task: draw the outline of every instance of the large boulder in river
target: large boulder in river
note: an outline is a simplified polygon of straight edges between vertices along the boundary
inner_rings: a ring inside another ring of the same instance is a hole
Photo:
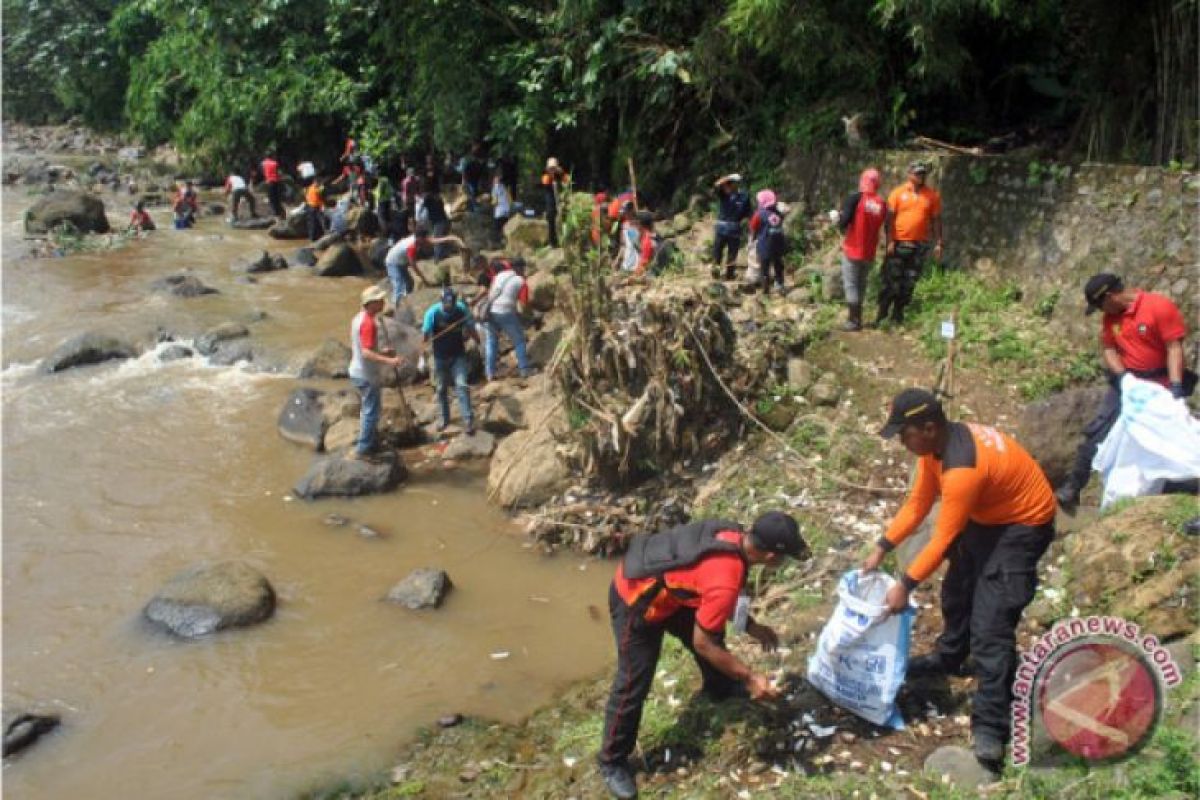
[[[494,435],[481,429],[473,435],[460,435],[451,440],[441,455],[444,460],[461,460],[487,458],[491,455],[496,446],[496,440]]]
[[[286,401],[278,419],[277,428],[281,436],[288,440],[311,448],[318,451],[322,449],[327,423],[323,402],[324,392],[310,388],[300,388],[293,391]]]
[[[132,358],[137,355],[136,350],[130,345],[112,337],[94,333],[84,333],[72,338],[61,345],[42,362],[41,371],[48,373],[54,373],[76,367],[100,363],[111,360]]]
[[[268,230],[268,235],[273,238],[287,240],[308,239],[307,220],[307,211],[302,207],[289,212],[284,220],[275,222]]]
[[[23,713],[5,714],[4,723],[3,748],[2,756],[6,758],[25,750],[46,734],[60,726],[60,717],[56,714]]]
[[[68,223],[81,233],[106,233],[110,231],[103,201],[94,195],[86,192],[60,189],[53,192],[40,199],[26,211],[24,222],[26,234],[47,234],[60,225]]]
[[[185,274],[177,274],[168,276],[153,282],[150,287],[153,291],[170,294],[178,297],[189,298],[218,293],[216,289],[203,284],[199,279],[194,276]]]
[[[535,250],[547,246],[549,242],[549,233],[547,220],[541,219],[529,218],[522,216],[514,216],[504,225],[504,234],[506,238],[506,251],[514,255],[532,255]]]
[[[278,254],[271,254],[264,250],[259,256],[244,258],[234,263],[231,268],[235,271],[251,274],[288,269],[288,263],[286,258]]]
[[[214,564],[197,565],[175,575],[161,588],[142,611],[146,618],[180,637],[193,638],[207,635],[226,628],[252,625],[268,619],[274,613],[276,597],[273,588],[262,574],[243,562],[227,561]]]
[[[1084,428],[1095,415],[1107,390],[1107,386],[1091,386],[1071,389],[1030,404],[1022,412],[1016,438],[1037,461],[1052,484],[1057,486],[1065,480],[1073,464],[1076,450],[1082,441]]]
[[[495,451],[490,464],[488,479],[488,497],[507,508],[537,505],[546,502],[570,481],[570,469],[558,458],[556,441],[552,429],[561,426],[561,408],[556,414],[559,419],[552,421],[541,408],[526,410],[526,418],[532,417],[531,428],[518,431],[501,440]]]
[[[249,331],[246,326],[236,322],[226,322],[208,330],[197,338],[195,342],[196,349],[201,355],[210,356],[216,354],[222,344],[249,336]]]
[[[413,571],[389,591],[385,599],[389,602],[401,605],[411,610],[418,610],[439,607],[453,585],[445,571],[431,568],[422,568]]]
[[[275,225],[276,221],[273,217],[253,217],[255,218],[238,219],[229,223],[233,229],[242,230],[266,230]]]
[[[348,377],[348,366],[352,354],[350,348],[341,341],[330,338],[325,340],[302,365],[299,374],[299,378],[324,378],[339,379]]]
[[[340,277],[362,275],[364,271],[362,263],[354,250],[348,244],[340,243],[331,246],[322,253],[315,267],[315,274],[321,277]]]
[[[350,497],[389,492],[398,486],[407,478],[407,470],[398,453],[389,451],[381,453],[371,461],[351,459],[343,453],[317,457],[293,490],[298,497],[309,500],[327,497]]]

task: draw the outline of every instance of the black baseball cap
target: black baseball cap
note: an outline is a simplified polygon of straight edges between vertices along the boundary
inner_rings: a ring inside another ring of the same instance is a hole
[[[1109,273],[1101,273],[1093,276],[1088,280],[1084,288],[1085,300],[1087,304],[1086,314],[1091,314],[1102,308],[1104,298],[1111,292],[1120,291],[1124,288],[1123,282],[1119,276]]]
[[[919,160],[914,160],[908,165],[908,173],[925,174],[929,173],[929,167],[926,162]]]
[[[902,391],[893,399],[888,419],[880,434],[883,438],[892,438],[906,425],[945,419],[944,411],[940,402],[932,393],[921,389],[911,388]]]
[[[750,538],[755,547],[770,552],[785,554],[797,559],[805,557],[808,553],[808,546],[800,535],[798,523],[789,515],[776,511],[771,511],[760,516],[753,524],[750,531]]]

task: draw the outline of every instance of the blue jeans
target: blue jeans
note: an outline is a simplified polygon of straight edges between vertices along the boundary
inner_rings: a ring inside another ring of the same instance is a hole
[[[526,350],[526,341],[521,320],[516,312],[492,312],[489,323],[484,326],[485,336],[485,371],[489,380],[495,376],[498,356],[498,333],[503,332],[513,343],[519,370],[524,374],[529,368]]]
[[[473,417],[468,386],[468,362],[465,354],[450,359],[434,358],[434,374],[435,386],[443,424],[448,425],[450,417],[449,400],[449,385],[453,380],[462,418],[466,424],[471,425]]]
[[[356,451],[360,454],[368,454],[373,449],[376,430],[381,412],[381,386],[362,379],[352,378],[351,382],[359,392],[361,397],[360,426],[359,436],[355,444]]]
[[[394,307],[398,307],[400,302],[408,293],[409,270],[405,264],[391,264],[385,262],[385,268],[392,286],[392,299]]]

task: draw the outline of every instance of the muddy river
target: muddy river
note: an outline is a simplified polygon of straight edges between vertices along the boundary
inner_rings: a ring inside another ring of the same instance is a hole
[[[603,607],[611,565],[575,556],[541,557],[530,551],[505,515],[484,503],[481,477],[461,469],[420,475],[393,495],[352,501],[291,502],[287,495],[312,455],[278,437],[274,421],[296,378],[235,367],[213,367],[196,358],[160,364],[154,355],[47,376],[37,373],[36,363],[69,336],[89,329],[147,343],[159,327],[186,339],[220,322],[267,314],[251,326],[253,341],[293,369],[326,337],[343,337],[365,280],[317,278],[298,270],[261,275],[256,284],[238,283],[230,263],[271,245],[264,233],[230,231],[219,218],[207,217],[193,231],[172,231],[165,211],[153,212],[161,231],[116,251],[51,259],[27,258],[21,230],[24,191],[3,195],[3,451],[3,697],[6,708],[37,708],[62,714],[64,727],[3,767],[6,796],[26,800],[161,798],[284,798],[334,778],[369,774],[392,765],[399,744],[440,715],[453,711],[515,721],[568,682],[600,671],[612,655],[608,629],[587,606]],[[198,561],[244,559],[271,579],[281,599],[276,616],[264,625],[192,642],[179,642],[152,630],[139,618],[142,605],[170,575]],[[444,567],[458,586],[440,611],[416,614],[379,600],[411,568]],[[186,268],[222,294],[184,300],[148,292],[151,281]],[[383,540],[367,540],[321,521],[335,511],[385,532]],[[124,225],[129,200],[104,193],[112,222]]]

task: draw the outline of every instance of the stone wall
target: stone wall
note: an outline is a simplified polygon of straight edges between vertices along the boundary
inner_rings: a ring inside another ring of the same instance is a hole
[[[1106,270],[1122,275],[1128,283],[1169,295],[1179,304],[1195,337],[1200,289],[1200,176],[1157,168],[1100,164],[1054,167],[1023,159],[932,154],[919,155],[931,165],[930,183],[943,195],[947,263],[998,278],[1017,279],[1031,303],[1057,290],[1061,294],[1051,324],[1062,333],[1080,341],[1096,341],[1095,319],[1083,316],[1082,286],[1089,275]],[[782,171],[781,196],[788,200],[801,199],[810,212],[838,207],[846,194],[856,188],[860,170],[873,164],[883,172],[885,193],[905,179],[906,165],[918,154],[904,151],[842,151],[798,155],[787,160]]]

